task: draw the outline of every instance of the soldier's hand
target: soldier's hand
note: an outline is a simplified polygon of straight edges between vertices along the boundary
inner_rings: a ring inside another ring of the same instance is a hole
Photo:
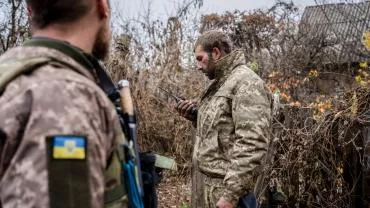
[[[180,116],[181,116],[191,121],[195,121],[196,117],[196,113],[194,113],[194,109],[196,109],[197,105],[197,104],[195,101],[191,100],[180,100],[175,107],[175,109],[179,112]]]
[[[218,202],[217,201],[216,208],[233,208],[235,207],[234,204],[228,201],[226,201],[222,196]]]

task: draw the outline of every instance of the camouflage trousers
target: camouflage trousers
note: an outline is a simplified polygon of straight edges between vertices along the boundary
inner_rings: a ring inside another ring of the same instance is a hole
[[[193,169],[192,174],[192,196],[191,200],[192,208],[216,208],[216,205],[218,201],[221,197],[224,190],[223,179],[224,178],[212,178],[208,176],[207,176],[199,171]]]
[[[223,178],[210,177],[204,174],[198,170],[193,168],[192,173],[192,187],[191,208],[215,208],[218,201],[222,196],[225,187],[223,183]],[[258,190],[259,206],[257,207],[268,207],[266,199],[264,195],[264,190]],[[248,202],[250,203],[248,207],[253,204],[258,202],[252,203],[250,200],[256,199],[254,194],[252,192],[252,198],[250,194]],[[238,207],[243,206],[238,203]],[[265,202],[262,205],[261,202]]]

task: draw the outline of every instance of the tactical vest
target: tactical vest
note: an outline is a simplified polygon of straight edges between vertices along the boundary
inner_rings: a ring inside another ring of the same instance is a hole
[[[107,167],[104,174],[105,182],[115,181],[116,183],[105,189],[104,198],[105,203],[105,207],[112,208],[120,208],[128,204],[127,194],[124,185],[124,179],[122,176],[122,167],[121,163],[125,160],[120,156],[118,148],[117,151],[115,151],[107,162]],[[13,80],[19,76],[23,74],[31,73],[32,71],[36,70],[42,66],[50,64],[55,65],[59,65],[66,66],[74,71],[70,64],[66,63],[47,57],[32,57],[34,58],[29,58],[17,60],[10,60],[0,63],[0,96],[4,91],[7,85]]]

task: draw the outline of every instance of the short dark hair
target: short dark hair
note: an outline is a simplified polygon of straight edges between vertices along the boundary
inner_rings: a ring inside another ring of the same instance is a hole
[[[92,8],[92,4],[90,0],[26,0],[27,4],[31,8],[33,12],[31,21],[36,27],[40,28],[44,28],[49,25],[55,23],[66,23],[73,22],[78,20],[88,13]]]
[[[194,49],[199,46],[202,46],[203,50],[210,53],[215,47],[228,54],[229,53],[233,50],[233,45],[231,40],[228,35],[220,31],[215,30],[211,30],[203,33],[198,39],[195,44],[195,48]]]

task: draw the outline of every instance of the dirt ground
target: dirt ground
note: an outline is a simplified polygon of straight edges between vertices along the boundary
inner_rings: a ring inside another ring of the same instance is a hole
[[[190,186],[190,178],[188,177],[180,176],[176,176],[165,174],[164,174],[163,178],[160,184],[159,184],[157,188],[158,200],[158,207],[161,208],[186,208],[190,207],[190,199],[191,195]]]

